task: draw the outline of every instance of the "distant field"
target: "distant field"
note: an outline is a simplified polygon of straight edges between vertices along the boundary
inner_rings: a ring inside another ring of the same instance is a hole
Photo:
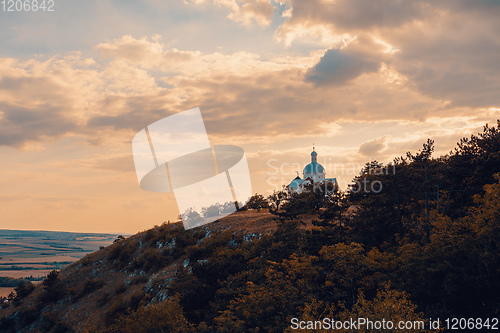
[[[31,277],[36,278],[41,277],[45,277],[51,271],[57,268],[51,268],[53,269],[39,270],[0,270],[0,276],[5,277],[20,278]]]
[[[39,231],[0,230],[0,276],[17,278],[24,277],[35,277],[46,276],[52,269],[60,269],[91,252],[98,250],[100,246],[108,246],[117,238],[118,234],[104,234],[82,233]],[[13,288],[5,288],[10,290]]]

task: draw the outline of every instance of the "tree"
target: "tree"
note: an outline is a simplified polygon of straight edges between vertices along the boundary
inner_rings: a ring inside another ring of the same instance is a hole
[[[294,191],[290,191],[285,201],[281,205],[281,212],[274,212],[279,216],[281,220],[286,219],[292,219],[296,218],[300,215],[315,212],[319,212],[321,208],[324,208],[327,203],[331,201],[333,196],[337,195],[337,185],[330,181],[325,181],[323,182],[318,182],[305,184],[302,189],[302,192],[298,193]]]
[[[191,207],[181,214],[183,222],[188,224],[191,225],[195,225],[204,221],[204,219],[197,210],[193,207]]]
[[[249,209],[256,209],[259,213],[260,209],[268,208],[269,204],[267,200],[265,199],[263,195],[255,193],[249,200],[245,206]]]
[[[344,214],[349,207],[346,194],[342,190],[335,189],[333,193],[327,197],[324,203],[325,210],[320,214],[321,223],[316,223],[316,225],[327,226],[333,223],[341,225],[343,224]]]
[[[219,216],[221,212],[221,205],[217,203],[217,204],[212,205],[207,207],[202,207],[202,214],[204,218],[215,217]],[[185,217],[188,219],[191,217]]]
[[[44,293],[42,296],[43,300],[48,301],[48,302],[55,301],[59,298],[61,294],[61,290],[59,288],[59,282],[58,277],[60,272],[56,270],[52,270],[43,281],[43,285]]]
[[[406,323],[411,320],[412,325],[419,325],[411,328],[417,331],[435,332],[431,330],[424,330],[430,326],[424,322],[424,314],[416,312],[417,306],[411,302],[410,297],[407,293],[390,289],[390,285],[386,284],[384,289],[379,289],[374,300],[367,300],[364,294],[360,293],[356,302],[351,310],[345,310],[338,316],[338,320],[343,321],[348,321],[352,320],[357,321],[359,317],[374,322],[384,322],[391,321],[394,325],[394,329],[379,329],[375,330],[367,325],[359,326],[357,332],[372,332],[376,331],[385,332],[393,332],[399,330],[396,326],[400,322]],[[353,330],[341,330],[338,332],[349,332]]]
[[[288,195],[285,191],[275,191],[270,195],[268,196],[268,200],[270,204],[270,212],[277,212],[280,208],[284,201],[287,199]]]
[[[349,301],[351,305],[355,303],[355,296],[360,286],[360,281],[366,274],[367,260],[365,255],[363,254],[364,250],[362,244],[352,243],[349,246],[343,243],[339,243],[331,246],[324,246],[319,253],[321,258],[331,263],[332,265],[330,270],[325,273],[329,273],[326,278],[325,286],[330,294],[337,300]]]

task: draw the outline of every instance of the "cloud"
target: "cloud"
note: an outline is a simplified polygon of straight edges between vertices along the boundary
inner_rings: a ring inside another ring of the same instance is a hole
[[[0,145],[22,148],[33,145],[37,142],[49,141],[71,135],[86,137],[90,140],[95,140],[99,130],[87,125],[89,119],[100,117],[111,117],[138,107],[133,104],[138,102],[133,99],[148,94],[152,96],[160,96],[163,89],[157,86],[154,79],[143,69],[118,61],[102,66],[97,64],[91,59],[82,57],[78,54],[69,54],[65,56],[51,58],[45,61],[30,59],[24,62],[0,58]],[[154,104],[154,99],[141,104],[143,108],[147,105],[152,105],[152,108],[163,108]]]
[[[308,1],[294,0],[289,0],[289,4],[292,10],[292,17],[281,25],[276,32],[276,39],[290,43],[294,38],[322,37],[325,42],[331,42],[335,35],[339,36],[346,33],[353,36],[362,31],[374,31],[380,27],[396,28],[424,16],[425,8],[421,1],[409,1],[387,0],[380,1],[346,0],[312,0]]]
[[[411,22],[403,31],[387,32],[385,39],[390,43],[395,45],[402,51],[395,54],[390,65],[399,72],[408,77],[418,90],[427,95],[449,101],[452,106],[485,107],[492,107],[500,104],[500,99],[497,93],[500,89],[500,68],[496,65],[498,56],[500,52],[500,39],[493,31],[500,29],[500,23],[490,15],[476,9],[466,13],[462,7],[462,11],[443,10],[435,20],[424,25]],[[490,11],[499,13],[497,8]]]
[[[126,52],[116,51],[107,68],[116,75],[112,87],[124,82],[123,91],[132,86],[141,87],[134,82],[141,76],[131,76],[130,80],[119,80],[125,72],[120,68],[143,68],[144,82],[148,82],[142,95],[119,94],[105,97],[99,106],[105,114],[97,114],[89,119],[88,126],[93,127],[111,126],[117,129],[138,128],[166,115],[199,105],[207,118],[206,122],[214,134],[259,136],[283,133],[306,133],[323,132],[321,124],[343,118],[367,116],[372,119],[422,117],[419,113],[425,108],[434,109],[440,105],[415,93],[409,86],[397,86],[401,80],[385,66],[382,72],[370,72],[363,78],[354,77],[355,81],[333,90],[326,86],[313,87],[303,83],[305,72],[320,61],[318,55],[274,58],[263,60],[256,54],[245,52],[231,54],[190,52],[189,60],[163,62],[160,55],[169,50],[165,45],[161,48],[153,47],[143,40],[139,43],[127,37],[119,39],[108,44],[105,49],[127,50],[126,41],[144,48],[144,58],[128,57]],[[382,52],[385,47],[359,37],[340,52],[345,53],[350,57],[375,65],[381,58],[380,54],[370,55],[366,49],[376,49]],[[298,120],[302,118],[304,110],[321,120],[307,127],[299,126]],[[148,52],[153,49],[158,51],[151,53],[151,59],[160,59],[162,72],[152,69]],[[152,75],[156,75],[155,80],[169,89],[158,89],[151,80]],[[393,102],[394,108],[387,108],[388,97]],[[174,76],[168,74],[175,66],[176,72]],[[352,96],[356,96],[356,101],[352,102]]]
[[[264,61],[258,53],[243,51],[228,53],[217,52],[205,53],[198,51],[184,51],[173,48],[158,41],[152,41],[145,37],[137,39],[127,35],[109,42],[100,43],[93,48],[99,51],[101,57],[109,61],[111,65],[120,63],[146,70],[158,77],[167,78],[174,76],[191,77],[189,78],[235,75],[241,76],[290,68],[290,64],[306,60],[309,64],[311,56],[283,57]]]
[[[25,144],[31,141],[38,141],[49,137],[58,138],[67,133],[74,131],[77,127],[77,122],[73,119],[64,116],[64,110],[56,108],[44,107],[34,110],[18,107],[4,103],[0,103],[0,108],[3,114],[2,119],[0,119],[0,145],[10,146],[23,148]]]
[[[51,138],[58,138],[77,129],[80,124],[80,119],[75,114],[75,105],[79,98],[86,95],[86,89],[82,87],[78,94],[70,84],[75,78],[67,78],[69,63],[75,65],[73,56],[67,58],[68,63],[63,65],[56,59],[46,62],[29,61],[22,63],[7,59],[0,59],[0,145],[12,146],[22,148],[28,143]],[[51,75],[55,70],[59,71],[56,76]],[[78,64],[85,67],[85,60]],[[80,76],[81,80],[85,81],[84,77]]]
[[[138,97],[128,96],[110,96],[103,101],[102,110],[112,110],[114,114],[107,115],[105,111],[100,114],[93,116],[88,119],[87,126],[89,129],[106,127],[117,130],[130,129],[137,131],[156,121],[174,113],[168,106],[161,103],[169,100],[162,100],[160,96],[153,95],[151,96],[142,96]]]
[[[274,13],[273,7],[271,1],[267,0],[247,0],[240,4],[234,0],[215,0],[216,3],[220,3],[225,5],[233,11],[228,15],[228,18],[237,22],[241,22],[242,24],[246,25],[250,24],[253,19],[256,22],[261,25],[268,25],[271,23],[271,19]]]
[[[318,84],[322,84],[339,85],[356,77],[366,72],[373,72],[378,70],[379,64],[365,60],[355,55],[347,55],[342,52],[342,50],[334,49],[329,49],[315,66],[308,70],[305,77],[306,81]]]
[[[254,20],[257,24],[265,26],[269,25],[274,14],[274,8],[273,1],[269,0],[245,0],[241,1],[233,0],[213,0],[213,5],[225,7],[231,11],[227,16],[227,18],[233,21],[238,22],[244,25],[250,25]],[[185,0],[186,3],[192,3],[198,5],[206,4],[206,0]]]
[[[156,67],[164,65],[165,62],[176,62],[188,61],[198,53],[192,52],[183,52],[176,49],[164,50],[164,45],[158,41],[149,41],[147,37],[136,39],[129,35],[125,35],[120,38],[116,39],[111,42],[100,43],[95,46],[94,49],[98,50],[103,58],[123,59],[133,64],[140,64],[149,67]]]
[[[423,94],[449,102],[449,106],[463,106],[480,108],[497,106],[500,102],[500,98],[496,92],[500,90],[500,67],[496,66],[500,47],[500,38],[495,32],[500,29],[500,22],[497,18],[500,13],[500,7],[497,1],[406,1],[391,0],[372,2],[357,0],[352,1],[342,0],[336,1],[320,0],[304,1],[289,0],[292,11],[292,17],[279,26],[275,34],[278,41],[284,41],[287,46],[294,42],[299,43],[312,38],[322,42],[324,46],[333,49],[338,49],[341,54],[352,48],[351,41],[356,41],[362,36],[363,42],[357,45],[374,46],[373,41],[385,46],[385,50],[367,48],[361,53],[356,54],[357,63],[352,59],[353,66],[344,58],[346,71],[344,75],[348,78],[360,73],[363,69],[355,70],[365,63],[375,61],[369,57],[380,55],[388,69],[407,78],[409,83]],[[340,62],[338,55],[326,53],[324,61],[328,68],[336,68],[332,63],[335,59]],[[309,74],[322,82],[331,77],[313,69]]]
[[[303,137],[332,137],[339,132],[334,124],[362,119],[366,121],[423,121],[430,117],[445,117],[485,113],[481,110],[468,107],[457,108],[448,101],[427,93],[414,83],[412,72],[399,71],[401,58],[393,50],[392,43],[386,43],[367,33],[361,33],[339,48],[305,55],[292,55],[262,58],[258,53],[243,52],[229,53],[178,50],[160,42],[160,37],[137,39],[127,35],[95,46],[103,58],[85,58],[78,54],[55,57],[45,61],[30,60],[23,62],[0,58],[0,72],[4,89],[0,90],[0,124],[4,130],[0,138],[0,144],[19,147],[69,136],[77,136],[93,144],[103,144],[112,140],[121,140],[122,144],[128,143],[132,135],[152,122],[177,112],[200,106],[208,132],[220,142],[242,137],[251,142],[276,142],[284,135]]]
[[[213,0],[213,5],[224,7],[230,10],[230,12],[227,16],[228,19],[245,25],[249,25],[254,22],[260,25],[266,26],[271,23],[277,3],[271,0]],[[209,0],[184,0],[185,3],[199,5],[205,5]]]
[[[386,147],[387,136],[384,137],[378,138],[362,144],[359,148],[358,153],[362,154],[366,156],[371,157],[376,155],[382,152]]]

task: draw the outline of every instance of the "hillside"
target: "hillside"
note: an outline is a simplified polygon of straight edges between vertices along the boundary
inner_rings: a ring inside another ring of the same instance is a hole
[[[167,283],[172,280],[178,267],[190,268],[188,250],[192,250],[189,246],[223,238],[230,242],[242,237],[245,242],[276,231],[276,223],[270,213],[266,210],[259,212],[250,210],[238,212],[205,227],[199,228],[193,232],[185,232],[181,224],[162,225],[122,240],[118,240],[115,244],[90,254],[62,269],[57,278],[57,301],[49,302],[44,298],[43,285],[39,285],[33,292],[21,301],[13,301],[11,305],[1,311],[1,316],[15,318],[19,325],[8,325],[13,321],[2,319],[0,329],[13,331],[49,330],[53,329],[62,330],[69,328],[79,331],[97,329],[106,325],[115,314],[122,312],[129,303],[145,296],[157,300],[165,300]],[[173,253],[167,258],[156,257],[166,248]],[[179,233],[186,238],[179,239],[172,236]]]
[[[424,325],[411,331],[438,331],[436,327],[429,328],[429,319],[441,318],[441,329],[445,318],[475,318],[474,325],[484,328],[494,327],[500,311],[500,121],[496,127],[485,126],[483,133],[462,139],[449,155],[433,159],[433,141],[428,140],[420,151],[396,159],[388,167],[371,160],[352,184],[379,182],[384,190],[375,193],[367,188],[325,196],[320,187],[298,194],[274,193],[265,200],[257,195],[251,204],[269,205],[269,209],[241,211],[206,226],[186,230],[179,224],[162,225],[125,239],[119,239],[112,245],[90,254],[61,270],[50,274],[40,286],[24,285],[17,288],[17,297],[4,305],[0,313],[0,332],[291,332],[292,319],[306,322],[326,318],[345,321],[367,318],[373,321],[386,320]],[[350,207],[356,207],[355,214],[348,213]],[[359,332],[371,331],[362,327]]]

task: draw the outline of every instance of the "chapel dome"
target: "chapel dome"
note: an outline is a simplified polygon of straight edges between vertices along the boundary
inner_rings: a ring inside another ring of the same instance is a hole
[[[301,178],[297,176],[289,185],[288,187],[291,188],[297,188],[300,184],[302,181],[302,179]]]
[[[323,174],[325,171],[322,165],[316,162],[312,162],[305,166],[305,167],[303,170],[304,175],[309,174]]]

